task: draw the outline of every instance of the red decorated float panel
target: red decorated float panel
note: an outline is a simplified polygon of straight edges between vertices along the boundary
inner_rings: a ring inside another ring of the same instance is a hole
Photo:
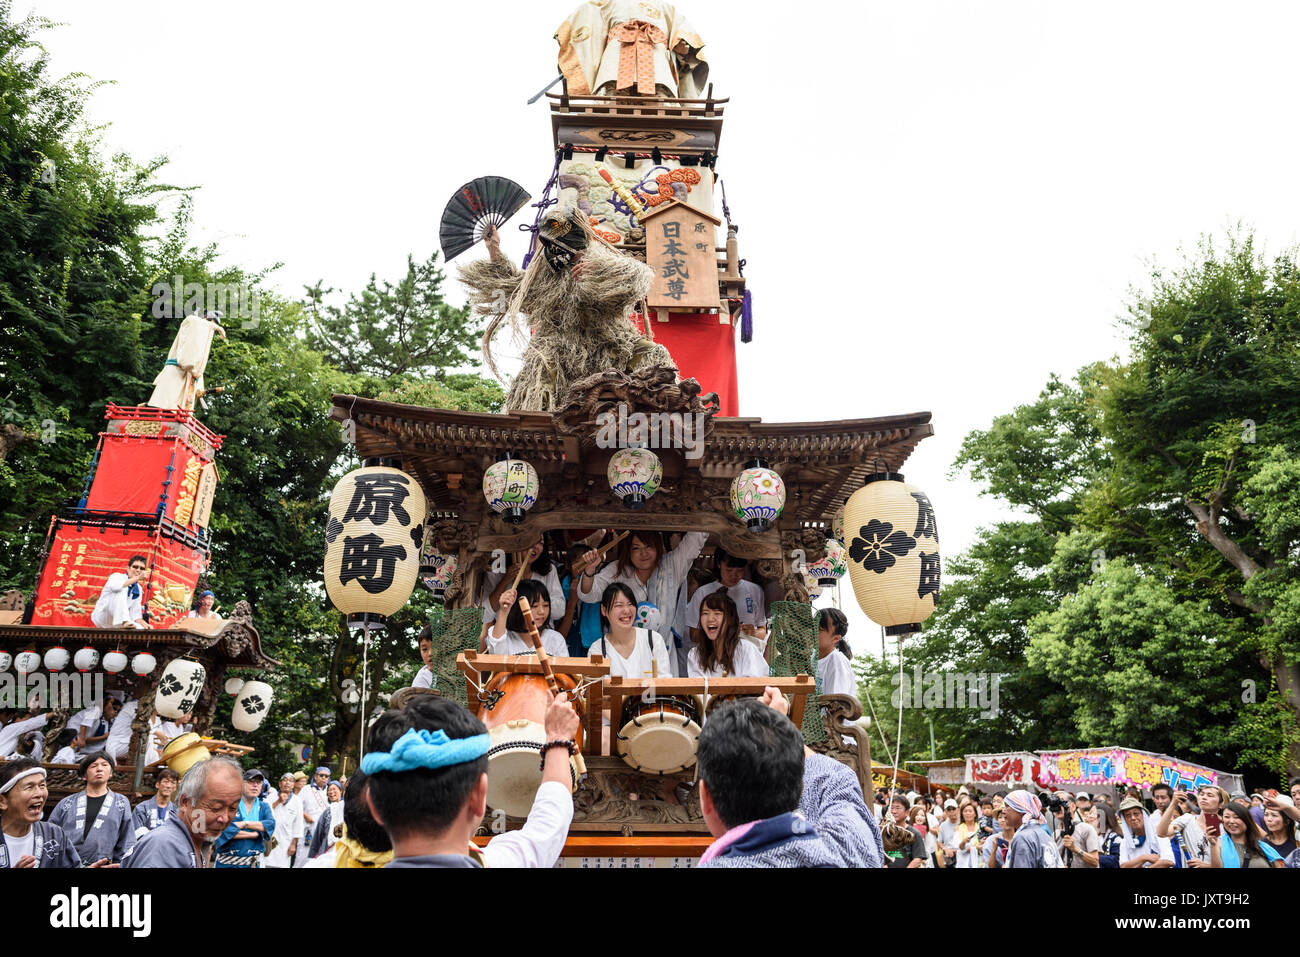
[[[38,581],[32,625],[93,627],[91,616],[109,574],[126,571],[132,555],[144,555],[149,563],[150,578],[142,584],[143,600],[151,616],[150,625],[155,628],[167,628],[190,612],[197,582],[209,559],[197,540],[165,525],[149,527],[144,523],[83,522],[80,526],[73,520],[55,519],[52,526],[49,553]]]
[[[729,321],[721,322],[717,314],[701,313],[669,313],[667,322],[653,320],[651,332],[653,339],[667,349],[677,365],[680,379],[695,378],[706,392],[717,392],[720,402],[719,416],[739,416],[735,326]],[[630,319],[638,329],[644,332],[640,315],[634,313]]]

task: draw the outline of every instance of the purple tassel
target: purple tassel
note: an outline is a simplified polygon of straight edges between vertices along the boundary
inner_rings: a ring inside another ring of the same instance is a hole
[[[743,295],[741,313],[741,339],[742,343],[748,343],[752,341],[753,334],[752,325],[752,296],[750,290],[746,289]]]

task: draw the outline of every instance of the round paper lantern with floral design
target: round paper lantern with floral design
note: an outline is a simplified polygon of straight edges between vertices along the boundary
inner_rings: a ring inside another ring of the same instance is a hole
[[[29,650],[19,653],[14,660],[14,667],[18,674],[23,675],[34,673],[41,666],[42,660],[41,656],[34,650]]]
[[[93,671],[100,661],[100,653],[95,649],[86,645],[74,655],[73,662],[78,671],[83,673]]]
[[[442,598],[456,571],[458,560],[456,555],[443,552],[436,547],[430,534],[426,534],[425,542],[421,551],[419,571],[420,581],[438,598]]]
[[[663,475],[663,468],[659,457],[648,448],[629,448],[617,450],[611,457],[607,469],[607,478],[614,494],[619,496],[625,506],[631,509],[642,509],[649,498],[661,487]]]
[[[335,487],[329,504],[324,572],[327,593],[334,606],[346,616],[350,627],[368,630],[383,628],[388,617],[398,611],[408,600],[417,582],[424,534],[423,523],[427,510],[425,494],[415,478],[398,468],[385,465],[369,464],[344,476]]]
[[[730,504],[736,516],[744,521],[751,532],[762,532],[771,527],[783,510],[786,494],[784,483],[780,476],[762,461],[757,459],[749,462],[733,482],[730,491]]]
[[[246,681],[235,702],[232,712],[232,725],[238,730],[245,732],[255,731],[266,718],[273,700],[273,689],[268,683],[257,681]]]
[[[528,511],[537,500],[540,484],[536,471],[530,463],[507,455],[488,467],[483,476],[482,489],[487,502],[508,524],[520,524]]]
[[[832,586],[847,572],[847,551],[841,543],[832,538],[826,540],[824,548],[825,554],[820,561],[808,565],[807,574],[817,581],[819,586]]]
[[[69,652],[64,648],[60,646],[56,646],[47,650],[43,657],[43,662],[46,669],[51,672],[60,672],[68,665],[70,658]]]
[[[921,624],[934,612],[940,587],[940,558],[937,528],[932,503],[921,490],[905,482],[901,474],[885,473],[869,476],[864,486],[853,493],[846,506],[844,520],[850,575],[856,597],[864,613],[893,636],[921,631]]]
[[[843,546],[844,544],[844,516],[845,506],[842,504],[833,515],[831,523],[831,529],[832,537]]]

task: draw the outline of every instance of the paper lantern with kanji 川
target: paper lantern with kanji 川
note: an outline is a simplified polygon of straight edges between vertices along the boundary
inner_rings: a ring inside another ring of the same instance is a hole
[[[116,650],[103,655],[103,665],[104,671],[111,674],[115,674],[120,672],[126,668],[129,662],[128,657],[122,652]]]
[[[15,658],[14,663],[15,669],[19,675],[24,675],[34,673],[40,666],[42,662],[41,656],[34,650],[28,650],[18,654]]]
[[[884,628],[889,636],[921,631],[921,625],[935,610],[940,586],[940,552],[934,510],[928,497],[919,489],[905,482],[901,474],[882,473],[868,477],[864,486],[853,493],[845,507],[844,528],[849,561],[849,573],[858,602],[866,615]]]
[[[0,651],[0,672],[8,671],[13,661],[13,657],[8,651]]]
[[[66,649],[60,646],[56,646],[47,650],[42,658],[46,669],[51,672],[61,672],[67,665],[70,659],[70,656]]]
[[[232,712],[232,725],[238,730],[245,732],[255,731],[261,725],[268,713],[273,699],[273,690],[268,683],[257,681],[246,681],[235,702]]]
[[[824,548],[824,557],[819,561],[808,565],[806,572],[811,577],[821,586],[828,586],[833,585],[847,572],[847,551],[841,543],[832,538],[826,540]]]
[[[78,671],[83,673],[93,671],[100,661],[100,653],[95,649],[86,645],[74,655],[73,662]]]
[[[616,451],[611,457],[607,469],[607,478],[614,494],[618,496],[626,507],[634,510],[643,508],[646,502],[661,486],[663,475],[662,463],[656,454],[648,448],[629,448]]]
[[[540,488],[540,484],[536,471],[530,463],[507,454],[485,470],[482,485],[483,493],[489,506],[499,513],[507,523],[518,524],[522,522],[528,509],[536,502]]]
[[[426,502],[422,488],[414,477],[395,467],[369,464],[344,476],[335,487],[329,505],[324,566],[326,591],[334,606],[347,617],[348,626],[368,630],[383,628],[388,617],[403,607],[418,581]]]
[[[201,663],[187,658],[177,658],[168,663],[161,675],[155,691],[155,710],[162,718],[175,719],[192,712],[197,705],[207,677],[205,668]]]
[[[784,483],[780,475],[770,468],[761,460],[756,459],[747,463],[745,468],[733,482],[730,491],[730,503],[735,515],[746,522],[747,528],[752,532],[761,532],[770,528],[780,515],[784,507],[786,495]]]

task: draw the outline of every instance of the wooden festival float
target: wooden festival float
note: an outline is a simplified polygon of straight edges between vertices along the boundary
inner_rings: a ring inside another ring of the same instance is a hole
[[[868,739],[855,723],[862,707],[853,696],[819,695],[816,621],[808,592],[845,574],[850,549],[932,607],[938,587],[938,545],[928,498],[908,485],[896,532],[845,548],[842,515],[854,492],[904,485],[897,474],[917,443],[933,433],[928,412],[824,422],[771,423],[739,415],[736,377],[736,327],[750,341],[751,297],[738,258],[736,229],[715,172],[725,99],[686,97],[707,75],[700,40],[668,7],[612,1],[585,5],[557,32],[565,91],[551,97],[554,169],[540,201],[522,286],[562,274],[572,261],[561,244],[577,233],[570,212],[588,236],[589,271],[618,269],[608,255],[644,262],[654,271],[648,292],[609,297],[620,334],[630,326],[638,343],[624,352],[663,346],[672,363],[585,368],[550,340],[566,331],[544,301],[520,291],[520,273],[504,261],[476,264],[461,273],[479,298],[491,301],[485,272],[504,277],[504,293],[528,312],[529,345],[503,414],[488,415],[334,395],[332,416],[354,437],[363,466],[340,482],[331,503],[325,585],[356,627],[371,627],[402,606],[418,578],[441,596],[446,607],[434,625],[436,690],[479,713],[493,735],[488,816],[481,841],[501,826],[520,827],[540,778],[541,688],[549,664],[561,686],[581,690],[581,759],[574,759],[575,814],[563,855],[568,863],[639,857],[643,864],[693,861],[711,842],[693,782],[695,736],[711,702],[777,685],[811,746],[854,767],[866,793],[872,788]],[[544,537],[556,559],[598,529],[708,534],[703,556],[718,548],[748,560],[773,601],[766,649],[771,678],[611,677],[601,658],[482,655],[480,603],[487,572]],[[459,189],[443,215],[442,246],[449,259],[502,223],[531,197],[502,177],[483,177]],[[655,82],[636,81],[649,94],[593,83],[606,73],[608,57],[653,47]],[[555,378],[530,394],[519,386],[536,372],[533,358],[558,369]],[[904,554],[923,540],[910,533],[934,533],[933,554]],[[722,198],[726,238],[719,245],[715,198]],[[537,702],[523,719],[518,706],[529,685]],[[598,334],[584,325],[568,330],[577,340]],[[602,748],[602,712],[609,712],[609,743]],[[909,604],[900,621],[921,622]]]
[[[150,772],[165,762],[161,759],[145,765],[152,716],[192,713],[193,732],[173,738],[174,744],[163,756],[177,770],[215,753],[243,756],[253,748],[226,740],[213,726],[217,703],[226,690],[226,669],[264,670],[277,663],[263,653],[248,601],[237,601],[229,618],[187,618],[200,581],[208,570],[212,540],[210,517],[218,476],[214,460],[224,438],[202,425],[191,409],[109,405],[83,491],[77,504],[52,517],[30,609],[18,591],[6,595],[9,608],[0,614],[0,679],[16,677],[47,704],[42,755],[53,800],[84,787],[74,764],[53,764],[67,720],[76,712],[98,702],[97,692],[120,692],[125,699],[138,701],[129,749],[119,760],[109,786],[133,797],[153,793]],[[96,627],[90,618],[109,575],[125,571],[132,556],[145,555],[149,576],[138,585],[150,628]],[[246,732],[259,725],[270,705],[270,686],[252,680],[236,690],[236,720]]]

